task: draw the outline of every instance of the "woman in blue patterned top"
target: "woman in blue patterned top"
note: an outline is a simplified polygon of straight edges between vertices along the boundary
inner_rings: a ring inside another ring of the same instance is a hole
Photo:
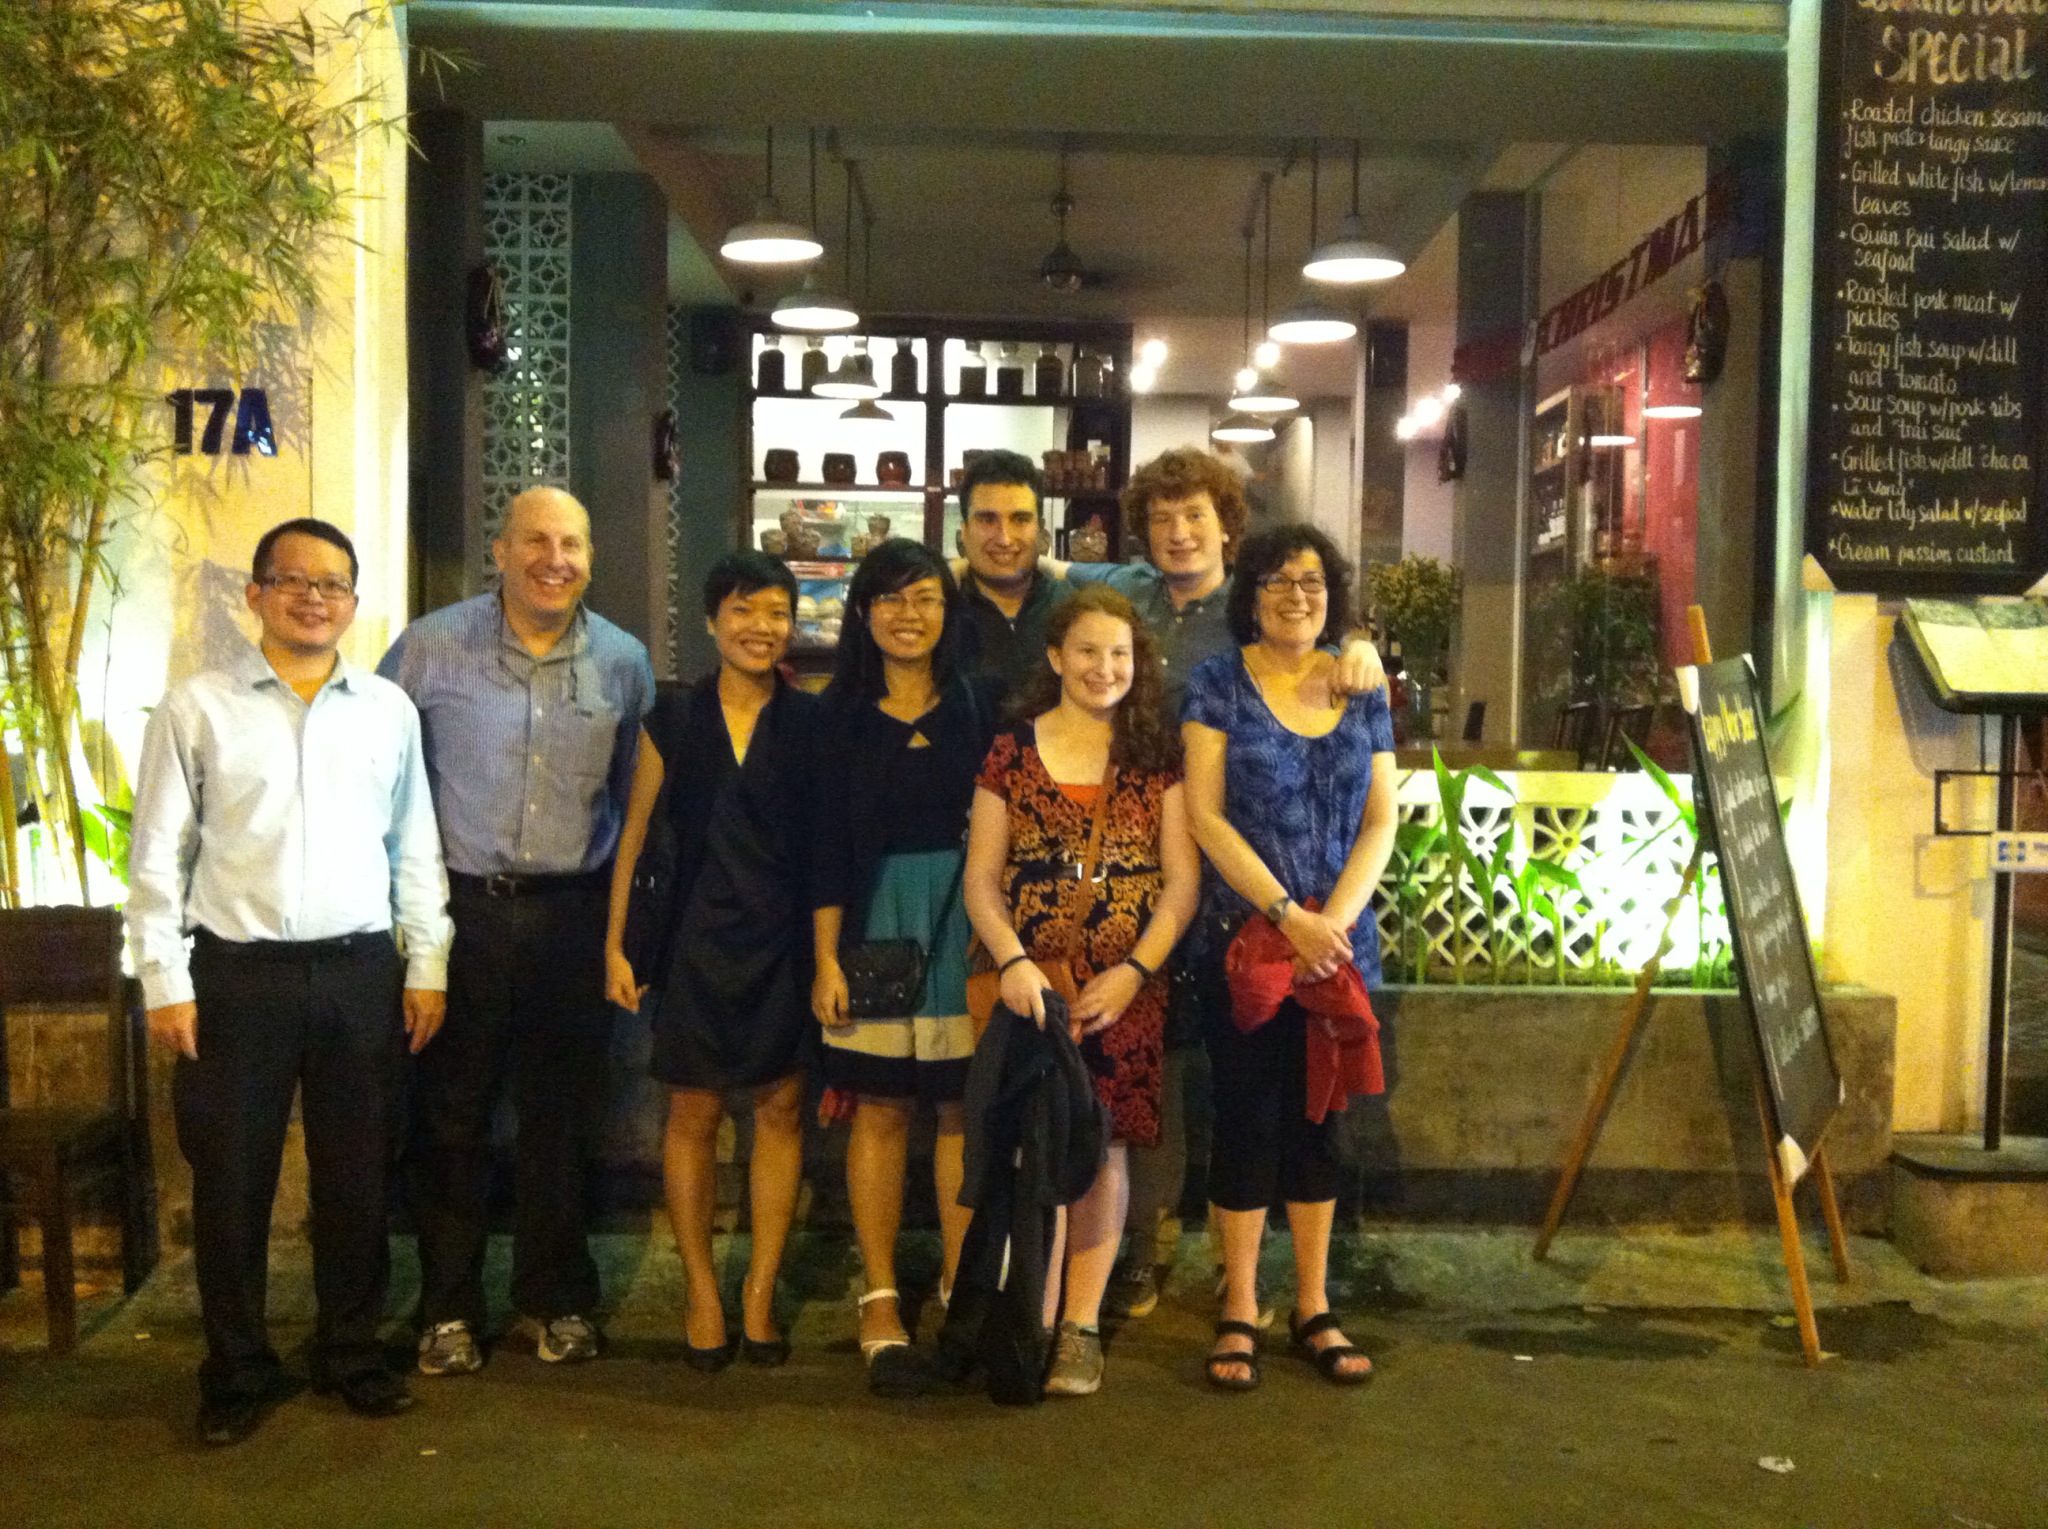
[[[1369,988],[1380,981],[1377,930],[1368,904],[1394,844],[1395,816],[1392,722],[1383,690],[1336,696],[1334,639],[1345,630],[1351,567],[1325,535],[1308,525],[1288,524],[1248,538],[1235,567],[1228,614],[1240,649],[1208,658],[1190,673],[1183,713],[1189,818],[1206,860],[1202,909],[1190,938],[1190,956],[1203,978],[1215,1111],[1210,1188],[1226,1268],[1222,1319],[1207,1365],[1209,1380],[1225,1390],[1249,1390],[1258,1383],[1256,1265],[1267,1209],[1278,1196],[1286,1202],[1296,1261],[1295,1348],[1334,1384],[1356,1384],[1370,1377],[1370,1361],[1346,1341],[1327,1303],[1326,1272],[1339,1177],[1334,1114],[1315,1124],[1307,1118],[1306,1016],[1291,998],[1263,1027],[1241,1034],[1232,1021],[1222,963],[1233,936],[1254,913],[1264,914],[1293,945],[1298,973],[1315,980],[1353,962]]]

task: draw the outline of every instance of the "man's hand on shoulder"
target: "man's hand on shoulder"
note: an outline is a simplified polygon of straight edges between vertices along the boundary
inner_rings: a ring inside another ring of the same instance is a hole
[[[146,1017],[149,1034],[156,1043],[173,1050],[192,1060],[197,1060],[197,1010],[195,1002],[187,1000],[148,1010]]]
[[[438,1032],[445,1017],[446,993],[440,990],[408,988],[403,991],[403,1016],[411,1053],[418,1054]]]
[[[1333,681],[1333,689],[1340,698],[1384,688],[1388,679],[1375,645],[1361,635],[1355,634],[1345,640],[1338,661]]]

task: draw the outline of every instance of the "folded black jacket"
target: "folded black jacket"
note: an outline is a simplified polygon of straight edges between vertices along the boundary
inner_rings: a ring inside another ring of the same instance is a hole
[[[1069,1035],[1067,1006],[1057,994],[1045,993],[1046,1026],[998,1005],[969,1065],[964,1104],[966,1121],[965,1168],[960,1203],[973,1211],[938,1348],[939,1369],[958,1383],[979,1363],[985,1368],[990,1397],[1004,1404],[1030,1404],[1042,1399],[1047,1348],[1041,1323],[1055,1210],[1084,1196],[1101,1170],[1110,1137],[1109,1122],[1078,1047]]]

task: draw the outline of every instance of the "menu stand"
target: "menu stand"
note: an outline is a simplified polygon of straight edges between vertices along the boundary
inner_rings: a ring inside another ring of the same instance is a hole
[[[1538,1260],[1545,1259],[1604,1120],[1613,1093],[1633,1051],[1655,978],[1669,950],[1678,910],[1696,881],[1706,838],[1703,832],[1697,839],[1678,890],[1666,908],[1666,922],[1654,954],[1639,973],[1631,1002],[1570,1147],[1533,1251]],[[1781,1163],[1782,1139],[1775,1119],[1761,1054],[1754,1087],[1764,1152],[1804,1360],[1809,1367],[1819,1365],[1822,1356],[1788,1165]],[[1808,1159],[1828,1235],[1834,1272],[1838,1283],[1850,1279],[1846,1237],[1823,1140],[1815,1145]],[[1688,609],[1696,664],[1713,662],[1703,609],[1695,604]]]

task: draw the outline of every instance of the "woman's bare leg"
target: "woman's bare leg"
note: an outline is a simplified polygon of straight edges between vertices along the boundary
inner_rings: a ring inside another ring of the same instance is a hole
[[[958,1202],[964,1179],[964,1146],[965,1116],[963,1103],[954,1102],[937,1104],[934,1173],[935,1190],[942,1237],[941,1287],[950,1292],[956,1276],[960,1255],[972,1212]]]
[[[743,1334],[757,1342],[775,1342],[780,1336],[772,1316],[775,1284],[795,1212],[801,1167],[803,1078],[794,1074],[756,1090],[754,1101],[754,1136],[750,1170],[750,1259],[743,1291]]]
[[[723,1111],[719,1094],[710,1090],[672,1089],[663,1143],[664,1194],[670,1221],[686,1275],[685,1314],[686,1340],[695,1348],[719,1348],[727,1341],[712,1253],[712,1223],[716,1201],[715,1143]]]
[[[1086,1328],[1099,1323],[1101,1304],[1115,1260],[1126,1211],[1129,1183],[1126,1143],[1114,1140],[1090,1190],[1070,1208],[1067,1220],[1068,1244],[1065,1265],[1065,1319]]]
[[[901,1219],[912,1101],[863,1095],[856,1104],[847,1154],[847,1182],[856,1238],[868,1291],[896,1287],[895,1250]],[[877,1300],[860,1307],[860,1337],[863,1342],[906,1337],[896,1301]]]
[[[1294,1247],[1296,1271],[1296,1294],[1294,1322],[1297,1327],[1329,1310],[1326,1285],[1328,1261],[1334,1221],[1335,1200],[1315,1202],[1288,1202],[1286,1209]],[[1371,1369],[1370,1361],[1362,1354],[1338,1361],[1338,1374],[1365,1373]],[[1348,1342],[1340,1330],[1330,1329],[1309,1341],[1317,1349]]]
[[[1257,1264],[1266,1216],[1265,1210],[1243,1211],[1226,1210],[1212,1205],[1210,1214],[1215,1219],[1224,1267],[1225,1285],[1222,1306],[1222,1318],[1256,1325],[1259,1313],[1257,1299]],[[1256,1347],[1253,1340],[1234,1334],[1218,1338],[1215,1353],[1250,1352]],[[1218,1378],[1244,1380],[1252,1375],[1248,1366],[1224,1366]]]

